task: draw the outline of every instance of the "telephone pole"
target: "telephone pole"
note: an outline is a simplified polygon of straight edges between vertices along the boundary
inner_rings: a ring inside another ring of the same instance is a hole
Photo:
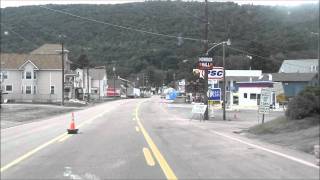
[[[64,106],[64,43],[62,38],[61,41],[62,51],[61,56],[62,70],[62,98],[61,105]]]
[[[204,51],[206,55],[208,48],[208,27],[209,23],[208,18],[208,0],[205,0],[205,21],[204,19],[205,24],[204,39]],[[208,90],[208,71],[206,68],[205,72],[204,81],[204,104],[207,105],[206,112],[205,110],[204,116],[204,120],[208,120],[209,119],[208,110],[208,98],[207,94]]]

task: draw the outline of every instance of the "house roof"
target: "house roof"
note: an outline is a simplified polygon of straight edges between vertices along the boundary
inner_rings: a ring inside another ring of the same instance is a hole
[[[41,70],[42,69],[61,69],[61,56],[57,54],[9,54],[3,53],[5,54],[0,54],[1,64],[1,68],[4,69],[17,69],[27,61],[29,60],[37,67]]]
[[[46,55],[51,54],[61,54],[62,49],[62,45],[60,44],[45,44],[36,49],[30,52],[30,54],[48,54]],[[69,51],[65,49],[64,52],[69,52]]]
[[[275,82],[308,82],[312,80],[312,79],[316,77],[317,73],[273,73],[272,76],[272,80]]]
[[[303,73],[308,73],[317,72],[317,67],[316,69],[317,65],[319,69],[319,64],[318,59],[297,59],[295,60],[284,60],[279,70],[279,73],[283,72],[284,73],[298,73],[296,72]]]

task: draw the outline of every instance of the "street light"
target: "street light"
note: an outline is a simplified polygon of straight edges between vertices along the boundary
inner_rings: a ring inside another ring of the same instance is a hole
[[[231,42],[229,38],[227,41],[225,41],[218,43],[214,43],[215,45],[209,49],[207,50],[206,55],[208,55],[210,51],[214,49],[216,47],[220,45],[224,46],[223,47],[223,120],[226,120],[226,86],[225,69],[225,47],[226,45],[230,46],[231,44]],[[208,111],[205,112],[208,113]]]

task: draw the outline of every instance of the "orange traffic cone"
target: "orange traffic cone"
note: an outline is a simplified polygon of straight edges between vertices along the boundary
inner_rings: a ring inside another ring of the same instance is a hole
[[[72,114],[72,119],[70,124],[70,128],[68,129],[67,130],[68,134],[77,134],[78,133],[78,129],[75,128],[74,115],[73,111]]]

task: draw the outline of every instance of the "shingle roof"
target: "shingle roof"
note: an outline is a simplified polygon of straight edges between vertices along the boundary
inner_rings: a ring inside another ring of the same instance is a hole
[[[27,61],[29,60],[37,66],[40,70],[43,69],[62,69],[61,66],[61,56],[57,54],[9,54],[3,53],[5,54],[0,54],[1,64],[1,68],[4,69],[17,69]]]
[[[279,73],[283,72],[284,73],[298,73],[296,72],[303,73],[308,73],[317,72],[316,66],[320,66],[318,64],[318,59],[297,59],[295,60],[284,60],[279,70]]]
[[[316,77],[317,73],[273,73],[272,76],[272,80],[275,82],[308,82],[312,80],[312,79]]]
[[[36,49],[29,53],[32,54],[61,54],[62,50],[62,45],[60,44],[45,44]],[[65,49],[65,51],[69,51],[67,50]]]

